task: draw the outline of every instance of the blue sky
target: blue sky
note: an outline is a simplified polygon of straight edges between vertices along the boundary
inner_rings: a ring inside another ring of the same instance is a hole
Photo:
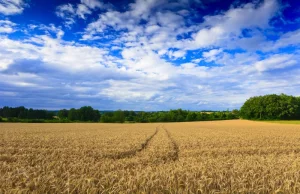
[[[0,0],[0,106],[18,106],[23,105],[27,107],[53,109],[80,107],[86,105],[102,110],[128,109],[133,110],[166,110],[180,108],[192,110],[222,110],[238,108],[251,96],[274,93],[278,94],[283,93],[300,96],[300,4],[298,0],[233,1],[213,0],[136,0],[132,1],[70,0],[53,0],[49,1],[33,0]]]

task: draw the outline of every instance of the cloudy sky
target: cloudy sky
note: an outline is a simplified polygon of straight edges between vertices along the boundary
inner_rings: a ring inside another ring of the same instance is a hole
[[[166,110],[178,108],[193,110],[222,110],[239,108],[248,97],[273,93],[281,94],[300,95],[300,2],[296,0],[266,0],[262,1],[222,0],[137,0],[129,1],[121,0],[115,1],[93,0],[0,0],[0,106],[18,106],[23,105],[27,107],[53,109],[77,107],[88,105],[101,110],[127,109],[134,110]]]

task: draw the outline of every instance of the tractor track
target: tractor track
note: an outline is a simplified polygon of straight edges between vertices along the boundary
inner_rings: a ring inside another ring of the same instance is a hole
[[[174,161],[180,160],[179,159],[179,147],[175,140],[173,138],[168,130],[163,126],[162,127],[165,131],[172,145],[173,150],[174,151],[170,152],[170,158]]]
[[[141,144],[140,145],[140,146],[135,149],[130,150],[122,152],[117,154],[105,155],[104,158],[115,159],[120,159],[132,157],[136,155],[138,153],[146,149],[147,149],[148,146],[150,142],[157,134],[159,130],[159,126],[157,126],[155,132],[150,136]]]
[[[156,159],[158,159],[164,163],[173,161],[174,162],[179,160],[179,147],[175,140],[173,138],[169,131],[162,125],[158,125],[160,126],[157,126],[155,132],[136,148],[131,150],[126,151],[115,154],[111,154],[103,156],[104,158],[113,159],[117,159],[132,158],[136,156],[137,156],[137,154],[152,148],[148,147],[151,146],[156,145],[154,142],[157,141],[153,139],[158,135],[158,136],[166,138],[166,141],[164,141],[170,145],[170,150],[164,155]]]

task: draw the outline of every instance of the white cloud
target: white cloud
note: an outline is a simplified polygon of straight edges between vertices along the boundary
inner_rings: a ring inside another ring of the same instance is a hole
[[[69,27],[76,22],[76,17],[78,17],[85,20],[86,19],[86,15],[90,15],[92,12],[93,11],[97,9],[106,9],[110,6],[97,0],[81,0],[81,3],[80,3],[76,5],[70,4],[71,3],[61,5],[56,8],[56,15],[61,18],[65,20],[65,23],[67,27]]]
[[[158,81],[150,79],[144,79],[142,80],[134,80],[124,81],[110,80],[108,81],[109,87],[106,88],[101,90],[100,94],[116,100],[119,101],[141,101],[150,100],[155,96],[163,92],[163,90],[171,85],[172,84],[162,83]]]
[[[232,41],[232,39],[237,38],[240,34],[242,29],[264,28],[268,27],[270,19],[274,16],[279,9],[279,3],[275,0],[265,0],[262,5],[257,8],[255,3],[249,3],[237,8],[232,8],[224,13],[219,15],[211,16],[205,16],[202,24],[203,28],[196,33],[194,37],[196,46],[199,48],[220,45],[220,43],[228,41]]]
[[[1,59],[0,60],[0,71],[3,70],[7,69],[9,65],[13,63],[13,60],[11,59],[6,59],[1,57],[3,57],[1,53],[0,55]]]
[[[1,57],[0,64],[0,70],[5,70],[17,60],[20,59],[37,59],[38,57],[37,52],[38,48],[36,46],[29,44],[11,40],[7,38],[0,37],[0,46],[1,44],[0,51],[0,59]]]
[[[220,27],[216,26],[209,29],[203,29],[198,32],[195,37],[195,42],[199,48],[204,47],[210,46],[215,44],[225,38],[222,35],[226,32]]]
[[[98,20],[89,24],[86,29],[86,33],[83,37],[83,39],[86,39],[93,36],[94,34],[103,32],[107,27],[112,27],[117,30],[126,29],[130,29],[130,30],[134,29],[135,25],[136,25],[136,21],[129,16],[128,12],[124,13],[121,13],[117,11],[109,11],[100,15]]]
[[[108,6],[104,4],[98,0],[81,0],[81,2],[82,4],[87,6],[89,8],[93,10],[93,9],[100,8],[104,8]]]
[[[7,83],[10,85],[14,85],[22,87],[38,86],[36,85],[39,85],[33,82],[41,82],[44,78],[41,77],[31,73],[22,73],[20,72],[16,74],[7,74],[9,75],[4,74],[0,74],[0,79],[1,77],[2,82]]]
[[[23,0],[1,0],[0,3],[0,13],[4,14],[5,15],[10,15],[21,14],[23,12],[24,8],[26,5]]]
[[[76,13],[80,18],[85,19],[85,15],[91,14],[92,13],[89,8],[85,5],[83,4],[79,4],[77,7]]]
[[[76,22],[75,21],[74,17],[76,12],[76,11],[73,5],[71,4],[64,4],[62,5],[61,5],[56,8],[56,12],[55,12],[57,16],[65,20],[66,25],[70,26],[71,25]]]
[[[200,58],[197,58],[199,59],[193,59],[192,62],[195,63],[199,63],[204,59]]]
[[[143,42],[152,44],[151,47],[162,47],[162,42],[172,45],[173,41],[176,40],[176,36],[177,34],[185,32],[182,27],[184,27],[184,20],[182,16],[172,12],[168,11],[162,10],[164,6],[168,5],[167,1],[147,0],[138,0],[129,5],[130,9],[126,11],[122,12],[114,10],[109,10],[106,12],[99,15],[99,19],[93,22],[88,25],[83,36],[82,40],[92,39],[100,33],[102,34],[106,29],[110,27],[117,31],[124,30],[128,30],[128,32],[122,34],[121,40],[126,42],[129,44],[134,44],[138,41],[143,41]],[[140,21],[146,22],[145,26],[140,26]]]
[[[46,25],[42,24],[40,25],[29,25],[29,29],[32,30],[38,29],[43,31],[46,35],[50,35],[53,34],[59,39],[61,39],[64,35],[64,31],[60,28],[62,27],[57,27],[53,24]]]
[[[180,50],[176,51],[169,51],[169,58],[175,59],[182,58],[186,55],[186,51]]]
[[[45,35],[41,36],[37,36],[26,41],[28,43],[17,41],[11,40],[7,38],[1,38],[0,41],[1,46],[0,51],[2,57],[1,62],[1,70],[6,69],[12,64],[13,60],[32,59],[40,60],[49,65],[58,69],[66,71],[78,71],[94,69],[100,69],[101,65],[103,67],[106,60],[105,56],[107,52],[104,50],[95,47],[83,46],[77,46],[72,43],[67,43],[60,40],[60,34],[57,40]],[[43,46],[35,46],[36,42],[37,43]],[[58,31],[58,35],[62,32]]]
[[[130,47],[143,45],[145,48],[150,49],[162,55],[166,54],[166,49],[175,48],[182,50],[195,50],[201,48],[206,48],[223,46],[226,48],[233,49],[241,47],[243,48],[252,49],[257,45],[257,41],[263,41],[264,39],[260,37],[261,33],[256,28],[268,29],[270,19],[275,16],[280,7],[276,0],[267,0],[261,4],[251,3],[246,4],[239,7],[232,8],[225,12],[217,15],[204,17],[204,22],[200,24],[194,24],[187,27],[186,22],[184,17],[174,12],[164,10],[165,6],[173,7],[167,1],[145,0],[138,0],[131,4],[129,10],[122,12],[114,10],[110,10],[99,15],[99,19],[89,24],[85,30],[81,40],[93,40],[105,38],[106,29],[110,27],[117,31],[126,30],[126,32],[122,31],[118,36],[111,35],[110,38],[116,38],[115,43],[122,43]],[[241,42],[242,30],[249,29],[254,37],[249,38],[245,38]],[[142,19],[145,24],[140,26]],[[192,37],[185,36],[192,33]],[[179,40],[178,37],[184,37]],[[172,53],[169,54],[172,58]]]
[[[135,17],[140,17],[144,19],[148,18],[151,12],[151,8],[152,9],[159,6],[160,5],[166,2],[165,0],[136,0],[135,2],[130,4],[131,11],[130,11],[132,16]]]
[[[12,33],[16,30],[15,29],[14,27],[16,26],[16,24],[8,20],[0,20],[0,33],[5,33],[7,34]]]
[[[129,49],[124,49],[122,53],[122,55],[124,59],[122,63],[127,67],[135,71],[138,71],[144,74],[145,76],[155,78],[153,79],[164,80],[169,79],[176,70],[176,69],[172,64],[167,62],[159,57],[160,56],[152,51],[146,50],[145,50],[141,48],[131,48]]]
[[[285,54],[281,55],[277,54],[279,55],[273,55],[272,57],[256,62],[254,65],[257,70],[261,72],[276,69],[284,69],[284,68],[292,66],[298,63],[294,58],[293,60],[293,55],[291,55]]]
[[[260,48],[261,46],[261,50],[266,51],[271,51],[276,50],[280,48],[283,48],[291,46],[295,47],[299,47],[300,45],[300,29],[297,30],[288,32],[281,35],[277,40],[273,41],[268,41],[261,43]]]
[[[51,64],[52,67],[59,68],[66,71],[71,71],[77,72],[79,71],[95,69],[95,70],[100,69],[104,66],[105,59],[105,55],[107,52],[101,49],[95,47],[83,46],[78,46],[71,44],[66,44],[57,40],[44,36],[40,38],[43,43],[43,47],[39,49],[39,54],[41,57],[42,61],[48,64]]]
[[[202,54],[205,59],[205,61],[209,62],[214,61],[215,61],[217,56],[224,51],[221,49],[213,49],[207,52],[203,52]]]

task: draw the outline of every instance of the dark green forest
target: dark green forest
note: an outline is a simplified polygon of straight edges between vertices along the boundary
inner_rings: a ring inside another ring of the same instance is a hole
[[[226,120],[242,118],[252,120],[300,120],[300,97],[296,97],[283,94],[280,95],[272,94],[270,95],[258,96],[252,97],[246,101],[240,110],[211,112],[201,111],[191,111],[179,109],[175,110],[151,112],[119,110],[101,113],[99,110],[94,109],[90,106],[85,106],[78,109],[73,108],[68,110],[64,109],[57,111],[53,111],[29,109],[22,106],[20,107],[6,107],[0,108],[0,122],[61,122],[59,123],[68,122],[91,122],[114,123],[135,122],[138,123],[169,122],[203,121],[222,120]]]
[[[7,118],[7,121],[12,122],[20,120],[33,120],[31,121],[38,120],[51,120],[53,119],[55,115],[53,112],[45,110],[31,109],[33,108],[28,109],[23,106],[14,108],[5,106],[6,107],[0,108],[0,121],[4,121],[3,117],[4,118]]]

